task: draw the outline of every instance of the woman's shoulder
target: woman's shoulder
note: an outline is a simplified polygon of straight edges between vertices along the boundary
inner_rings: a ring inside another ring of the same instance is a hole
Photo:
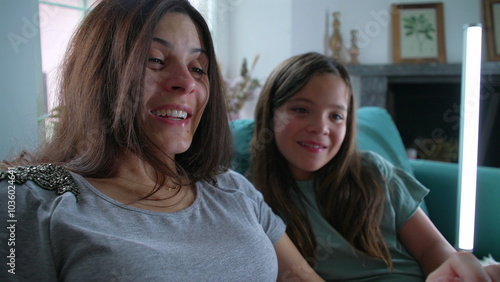
[[[47,195],[57,196],[62,195],[68,192],[73,194],[76,200],[79,198],[80,190],[74,181],[70,172],[61,166],[52,164],[42,164],[38,165],[22,166],[10,167],[5,170],[0,171],[0,192],[5,192],[11,195],[26,193],[30,193],[39,194],[40,196]]]
[[[256,194],[260,195],[260,193],[246,177],[239,173],[233,170],[229,169],[224,172],[219,174],[214,180],[214,186],[223,191],[227,193],[242,193],[248,196],[252,196]]]
[[[230,186],[233,184],[249,184],[251,185],[247,178],[241,174],[231,169],[229,169],[217,175],[215,179],[221,187],[222,186],[227,186],[221,184],[227,184]]]

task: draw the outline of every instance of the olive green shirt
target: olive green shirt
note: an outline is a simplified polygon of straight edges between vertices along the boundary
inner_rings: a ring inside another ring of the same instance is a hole
[[[386,203],[381,228],[384,239],[391,253],[394,266],[394,270],[390,270],[382,260],[364,255],[354,249],[322,216],[316,203],[314,181],[299,181],[298,184],[305,196],[304,207],[316,236],[317,244],[317,263],[314,270],[326,280],[387,281],[423,281],[424,277],[419,265],[401,243],[398,239],[397,232],[415,213],[429,190],[420,184],[413,176],[394,166],[377,154],[370,152],[363,152],[363,164],[373,163],[387,180],[387,184],[385,185]]]

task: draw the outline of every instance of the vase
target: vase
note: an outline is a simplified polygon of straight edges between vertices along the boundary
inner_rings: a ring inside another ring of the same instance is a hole
[[[351,46],[349,50],[350,60],[349,64],[359,64],[358,58],[359,54],[359,48],[357,43],[358,39],[358,30],[351,30]]]
[[[334,12],[333,15],[333,33],[330,39],[330,40],[329,44],[332,51],[332,57],[337,60],[337,61],[342,62],[342,54],[343,42],[342,37],[340,31],[340,12]]]

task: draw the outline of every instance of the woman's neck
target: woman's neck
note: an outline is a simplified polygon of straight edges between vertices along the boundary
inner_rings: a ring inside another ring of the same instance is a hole
[[[149,164],[134,154],[130,153],[126,153],[123,160],[122,165],[120,165],[117,172],[115,176],[111,177],[112,178],[133,179],[133,181],[141,183],[145,185],[156,185],[158,182],[158,176],[155,169]],[[169,166],[171,170],[174,167],[173,160],[172,164]]]
[[[191,204],[195,198],[193,186],[188,179],[174,179],[171,177],[158,175],[154,168],[138,157],[132,154],[128,154],[124,158],[122,165],[118,168],[117,174],[109,178],[102,179],[90,178],[88,180],[92,185],[106,195],[122,203],[138,207],[149,210],[165,212],[171,212],[183,209]],[[175,172],[175,166],[173,160],[170,169]]]

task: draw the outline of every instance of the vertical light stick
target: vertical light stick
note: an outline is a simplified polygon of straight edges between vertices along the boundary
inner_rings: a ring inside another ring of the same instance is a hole
[[[458,249],[472,251],[474,243],[475,210],[476,192],[477,168],[478,144],[480,97],[481,50],[482,34],[482,28],[480,24],[473,24],[464,26],[464,46],[462,68],[461,107],[460,147],[459,156],[459,175],[458,232]]]

